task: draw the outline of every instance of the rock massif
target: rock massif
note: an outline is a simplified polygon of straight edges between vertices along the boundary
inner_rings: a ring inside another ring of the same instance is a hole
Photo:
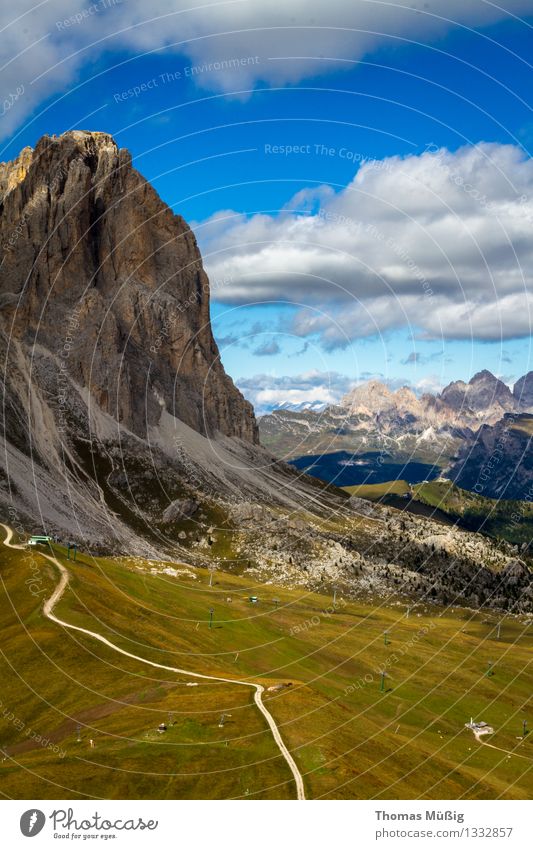
[[[213,475],[212,489],[247,488],[230,470],[244,464],[231,453],[246,454],[259,440],[253,410],[224,371],[210,326],[209,287],[194,234],[132,166],[131,157],[106,133],[74,131],[58,137],[43,137],[33,149],[26,147],[14,161],[0,164],[0,346],[4,368],[0,499],[16,521],[108,546],[112,540],[123,549],[134,548],[139,538],[154,537],[154,515],[142,511],[149,504],[160,513],[173,500],[194,497],[194,488]],[[190,454],[195,454],[207,467],[199,472]]]
[[[0,242],[2,253],[0,292],[4,332],[8,335],[12,365],[20,352],[32,347],[39,360],[47,360],[51,368],[62,366],[56,395],[61,396],[60,384],[69,378],[90,392],[92,402],[138,436],[145,437],[149,428],[158,424],[164,409],[204,435],[223,434],[257,442],[257,431],[251,405],[245,401],[223,370],[209,322],[209,287],[193,233],[181,217],[176,216],[132,166],[129,152],[119,149],[110,135],[76,131],[57,137],[42,137],[34,151],[26,147],[15,161],[0,165]]]
[[[455,381],[448,385],[437,398],[441,405],[450,409],[458,415],[469,419],[473,418],[484,423],[490,424],[498,420],[506,413],[518,409],[519,402],[507,385],[497,378],[489,370],[483,370],[475,375],[467,384],[462,381]]]

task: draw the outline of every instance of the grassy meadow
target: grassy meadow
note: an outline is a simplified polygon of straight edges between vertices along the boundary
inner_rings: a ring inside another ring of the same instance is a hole
[[[524,621],[505,618],[497,639],[497,614],[417,605],[406,617],[406,604],[394,599],[373,606],[338,596],[334,611],[331,596],[251,583],[247,575],[216,571],[210,588],[208,571],[181,565],[79,556],[76,563],[67,562],[64,550],[55,546],[55,554],[68,566],[72,581],[54,612],[59,618],[95,631],[129,652],[165,665],[272,686],[283,683],[291,685],[263,697],[304,777],[307,798],[530,798],[533,791],[533,733],[521,739],[522,721],[529,718],[533,730],[533,633]],[[39,555],[0,547],[2,654],[0,658],[2,681],[0,724],[2,793],[9,798],[295,798],[295,788],[290,772],[253,700],[253,688],[195,679],[189,675],[156,669],[121,655],[88,636],[61,628],[44,618],[40,608],[59,580],[56,568]],[[472,716],[493,726],[492,749],[477,742],[464,725]],[[162,721],[169,729],[162,735],[156,730]],[[178,574],[161,572],[164,565],[171,566]],[[493,664],[494,675],[486,675],[489,661]],[[209,608],[213,608],[213,627],[209,627]]]

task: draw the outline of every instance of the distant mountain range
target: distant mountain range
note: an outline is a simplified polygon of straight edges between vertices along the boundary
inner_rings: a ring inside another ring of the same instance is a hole
[[[338,405],[327,406],[320,410],[310,408],[297,410],[285,406],[259,419],[261,442],[278,456],[294,461],[300,469],[305,456],[342,454],[342,466],[346,467],[345,451],[358,455],[371,464],[381,465],[379,480],[386,480],[387,464],[416,464],[416,476],[420,477],[420,463],[427,464],[428,472],[436,467],[465,487],[473,486],[483,471],[484,457],[498,433],[512,431],[513,437],[506,437],[504,454],[510,456],[500,465],[508,478],[509,462],[516,464],[516,472],[507,497],[523,498],[533,480],[527,468],[529,445],[527,417],[533,413],[533,371],[518,379],[512,390],[488,370],[482,370],[468,382],[453,381],[438,394],[427,393],[418,398],[408,386],[392,391],[383,383],[373,380],[360,385],[349,392]],[[483,485],[486,496],[499,497],[505,487],[494,462]],[[320,475],[336,481],[334,465],[325,473],[323,461]],[[353,480],[354,484],[369,482],[366,478]],[[359,467],[359,477],[366,471]],[[525,436],[527,445],[522,445]]]
[[[319,412],[325,409],[327,405],[325,402],[315,401],[304,401],[297,404],[296,403],[284,402],[274,409],[284,410],[294,412],[308,411]]]
[[[509,412],[533,410],[533,371],[518,380],[513,391],[486,369],[475,375],[468,383],[461,381],[453,381],[437,395],[427,393],[418,398],[412,390],[405,386],[394,392],[378,381],[370,381],[355,388],[343,398],[341,405],[350,415],[375,417],[379,420],[390,421],[391,413],[398,419],[414,419],[422,425],[437,427],[477,427],[481,424],[493,424]]]

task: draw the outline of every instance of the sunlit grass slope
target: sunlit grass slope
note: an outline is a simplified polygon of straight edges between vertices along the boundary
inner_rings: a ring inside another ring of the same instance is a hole
[[[533,728],[531,631],[518,619],[504,619],[498,640],[495,614],[418,606],[406,617],[406,603],[372,606],[339,597],[333,613],[331,596],[250,583],[245,577],[217,571],[210,588],[208,572],[172,564],[179,574],[151,573],[164,565],[91,558],[82,554],[74,564],[56,547],[56,553],[71,573],[71,583],[55,612],[61,619],[96,631],[129,652],[166,665],[273,686],[282,682],[292,686],[265,694],[265,701],[303,774],[308,798],[527,798],[533,791],[533,735],[519,741],[524,717]],[[7,753],[0,767],[2,793],[14,798],[236,798],[293,798],[296,790],[289,770],[253,700],[253,690],[238,685],[196,681],[192,677],[155,669],[127,658],[87,636],[63,629],[42,617],[41,605],[58,581],[57,570],[37,553],[32,568],[27,554],[1,547],[2,713],[0,726],[2,747]],[[472,716],[490,723],[497,733],[489,740],[504,752],[479,745],[463,724]],[[44,592],[36,598],[25,582],[31,577]],[[157,733],[159,722],[167,722],[167,733]],[[213,608],[213,627],[209,627],[209,608]],[[485,675],[490,660],[495,674]],[[386,671],[382,692],[380,670]]]

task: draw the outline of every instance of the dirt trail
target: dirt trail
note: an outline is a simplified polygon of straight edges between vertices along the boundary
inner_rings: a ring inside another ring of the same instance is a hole
[[[531,758],[525,755],[520,754],[515,750],[508,750],[494,745],[487,742],[483,739],[486,735],[481,735],[473,731],[476,740],[481,744],[506,754],[510,756],[516,756],[528,760],[531,764]]]
[[[68,623],[54,616],[53,609],[61,598],[69,582],[69,574],[66,568],[54,557],[39,550],[39,554],[51,562],[59,570],[60,580],[50,598],[44,602],[43,613],[48,619],[61,626],[90,636],[117,652],[147,665],[168,671],[197,678],[227,683],[254,688],[254,700],[256,705],[265,718],[270,729],[275,742],[291,771],[295,781],[298,800],[305,800],[305,790],[302,776],[293,758],[285,744],[275,720],[265,706],[262,700],[264,688],[261,684],[251,682],[207,675],[176,667],[168,666],[151,661],[131,653],[117,646],[99,633]],[[10,548],[25,550],[25,546],[12,544],[13,532],[9,526],[0,523],[7,534],[3,544]]]

